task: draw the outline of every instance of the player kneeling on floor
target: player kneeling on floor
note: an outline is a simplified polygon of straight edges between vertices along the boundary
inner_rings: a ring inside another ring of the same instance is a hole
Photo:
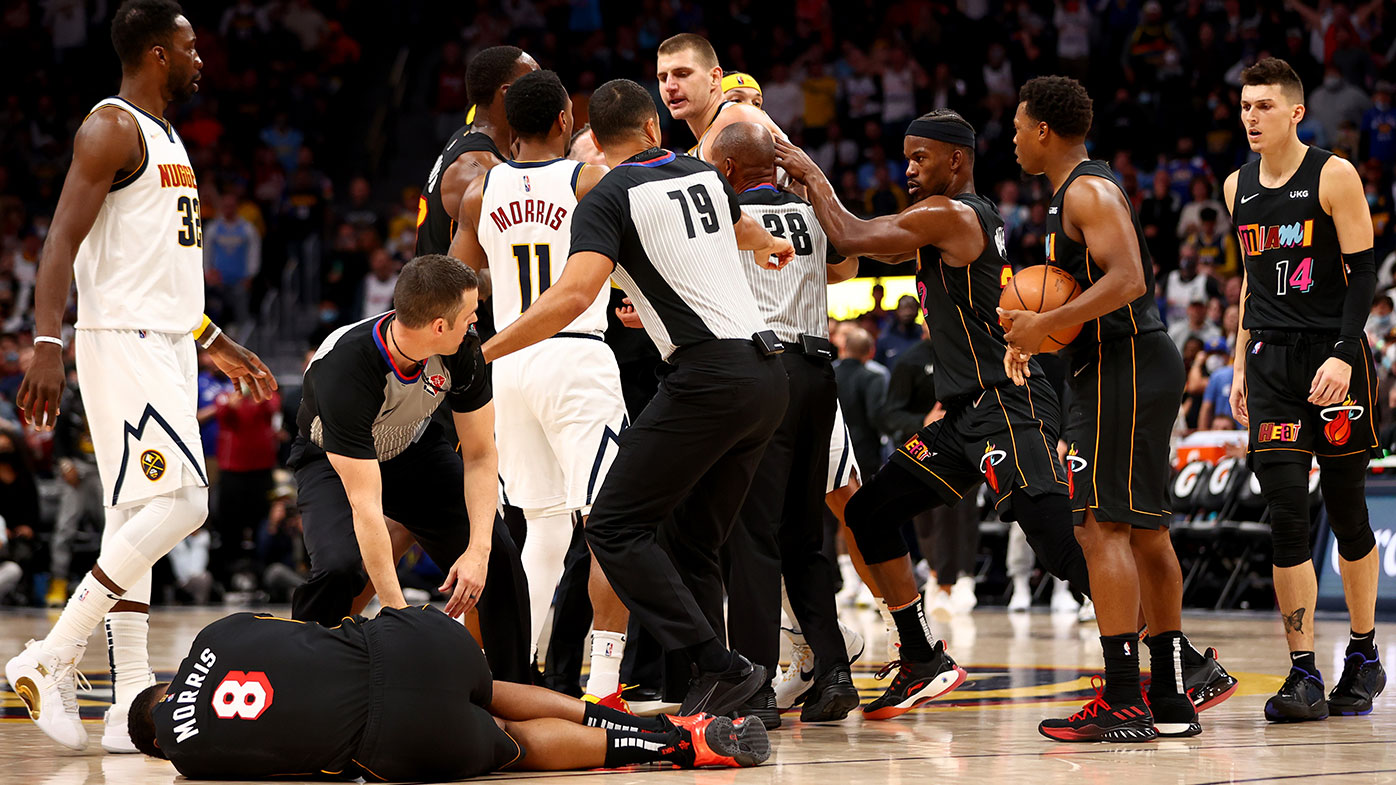
[[[537,687],[493,681],[482,652],[465,628],[431,607],[387,608],[374,620],[347,619],[335,628],[252,613],[238,613],[213,623],[199,633],[172,681],[151,686],[137,696],[129,716],[131,738],[144,754],[170,760],[184,777],[226,779],[306,776],[397,781],[462,779],[504,769],[543,770],[585,769],[654,762],[684,767],[757,765],[769,757],[768,737],[760,721],[709,716],[640,718]]]

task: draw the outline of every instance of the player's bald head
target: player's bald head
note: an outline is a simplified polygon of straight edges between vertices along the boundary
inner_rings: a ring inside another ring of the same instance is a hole
[[[750,177],[773,178],[775,169],[775,150],[773,138],[769,130],[759,124],[748,122],[737,122],[725,127],[713,141],[711,151],[716,160],[725,165],[719,167],[726,170],[725,164],[730,161],[733,178],[744,179]]]

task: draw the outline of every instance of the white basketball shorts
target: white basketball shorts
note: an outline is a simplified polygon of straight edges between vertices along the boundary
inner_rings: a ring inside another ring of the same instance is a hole
[[[830,493],[849,484],[851,477],[855,474],[861,475],[851,445],[851,438],[847,430],[840,407],[836,405],[835,419],[831,436],[826,493]]]
[[[103,503],[109,507],[125,507],[188,485],[208,486],[197,414],[197,349],[190,333],[175,334],[136,330],[76,330],[75,344],[78,376],[103,488]]]

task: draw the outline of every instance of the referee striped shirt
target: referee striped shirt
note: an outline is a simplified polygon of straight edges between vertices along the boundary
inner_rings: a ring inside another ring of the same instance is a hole
[[[746,339],[768,328],[741,267],[751,264],[749,253],[744,262],[737,247],[734,228],[741,215],[736,194],[714,167],[703,161],[653,147],[611,170],[579,203],[572,222],[571,253],[590,251],[605,255],[615,266],[613,277],[630,298],[652,341],[666,360],[679,348],[712,339]]]
[[[795,258],[781,270],[769,270],[755,265],[753,252],[741,251],[745,273],[757,302],[769,326],[783,341],[795,342],[800,334],[828,338],[827,265],[841,262],[843,257],[835,251],[818,221],[812,206],[793,194],[777,189],[773,184],[763,184],[742,192],[738,197],[742,211],[752,217],[774,236],[788,239],[795,251]]]

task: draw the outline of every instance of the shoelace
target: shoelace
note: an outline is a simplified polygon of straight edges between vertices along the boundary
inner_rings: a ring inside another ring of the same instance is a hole
[[[58,684],[62,702],[65,712],[74,715],[78,715],[78,708],[76,694],[79,687],[85,692],[89,692],[93,689],[91,683],[83,673],[77,669],[77,658],[60,666],[55,674],[55,680]]]
[[[1091,700],[1080,710],[1069,717],[1067,721],[1077,721],[1089,718],[1094,718],[1103,709],[1109,711],[1110,707],[1103,697],[1105,683],[1103,677],[1094,674],[1091,679],[1091,685],[1097,696]]]
[[[1292,667],[1280,690],[1281,693],[1297,694],[1298,688],[1301,683],[1312,676],[1306,672]]]
[[[1333,692],[1341,693],[1352,689],[1359,676],[1362,666],[1366,664],[1366,658],[1360,654],[1350,655],[1345,659],[1343,672]],[[1354,663],[1353,656],[1357,657],[1361,660]]]
[[[806,666],[812,664],[813,656],[812,649],[807,646],[801,646],[797,645],[792,648],[792,659],[788,672],[794,674],[799,674],[806,670]]]

